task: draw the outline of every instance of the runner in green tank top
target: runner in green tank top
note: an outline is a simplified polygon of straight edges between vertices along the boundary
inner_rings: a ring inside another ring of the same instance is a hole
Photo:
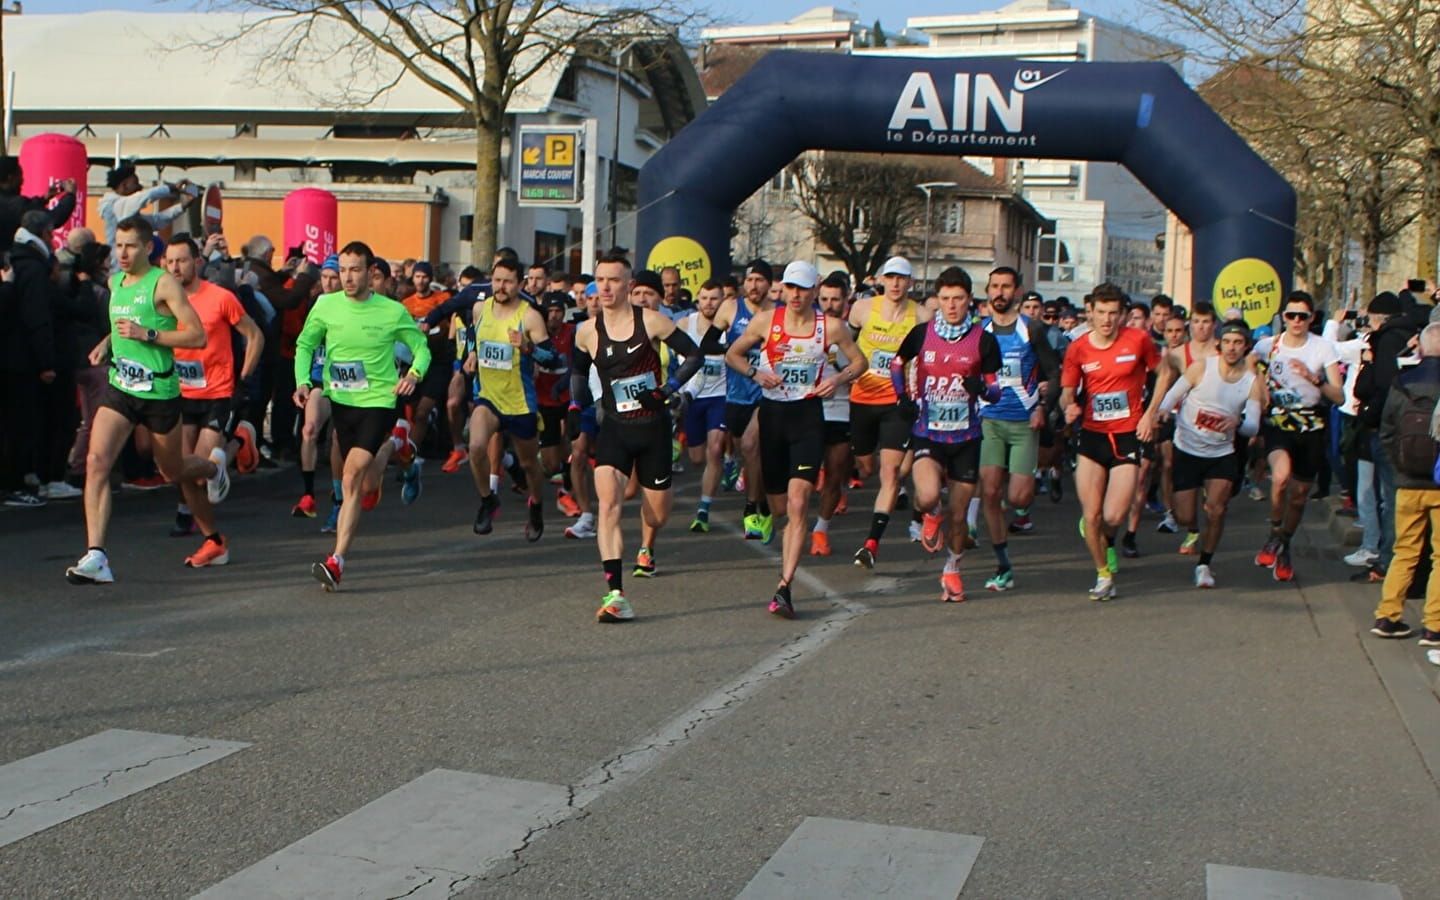
[[[84,498],[88,550],[75,565],[66,569],[67,580],[75,584],[111,583],[114,579],[105,549],[111,506],[110,476],[114,463],[135,427],[143,426],[152,433],[156,465],[167,481],[178,482],[190,507],[206,509],[224,499],[229,489],[226,454],[215,448],[208,459],[183,456],[178,378],[175,374],[173,348],[203,348],[207,342],[202,324],[177,280],[151,264],[148,256],[154,235],[150,223],[139,216],[121,220],[116,229],[115,248],[120,270],[111,281],[110,332],[89,354],[92,365],[111,364],[110,384],[94,417],[88,455]]]

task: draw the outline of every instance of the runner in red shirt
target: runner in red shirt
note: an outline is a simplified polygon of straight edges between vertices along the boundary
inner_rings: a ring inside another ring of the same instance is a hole
[[[1061,406],[1068,424],[1081,420],[1075,484],[1083,507],[1082,530],[1097,571],[1097,582],[1089,593],[1092,600],[1109,600],[1116,595],[1114,584],[1116,562],[1113,537],[1116,529],[1125,519],[1137,484],[1141,442],[1152,439],[1153,420],[1145,416],[1144,391],[1148,373],[1159,365],[1160,354],[1148,331],[1121,326],[1126,298],[1118,286],[1106,282],[1096,287],[1088,302],[1090,331],[1072,343],[1066,352],[1062,371]]]

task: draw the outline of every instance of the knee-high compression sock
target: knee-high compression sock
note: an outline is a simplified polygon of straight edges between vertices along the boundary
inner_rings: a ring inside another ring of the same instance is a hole
[[[872,514],[868,538],[877,542],[881,539],[890,519],[889,514],[878,512]]]

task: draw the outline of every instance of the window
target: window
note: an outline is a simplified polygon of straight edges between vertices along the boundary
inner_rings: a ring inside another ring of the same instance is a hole
[[[964,233],[965,219],[964,200],[959,200],[941,201],[936,211],[935,227],[938,231],[945,234],[959,235]]]
[[[1044,235],[1039,238],[1038,261],[1038,280],[1042,282],[1074,282],[1076,277],[1076,268],[1073,263],[1071,254],[1066,243],[1055,235]]]

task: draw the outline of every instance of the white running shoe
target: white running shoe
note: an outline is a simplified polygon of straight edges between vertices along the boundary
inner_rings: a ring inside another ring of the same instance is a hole
[[[909,538],[911,542],[920,542],[923,535],[923,526],[921,522],[911,521],[908,527]]]
[[[1379,558],[1377,553],[1361,546],[1353,552],[1343,557],[1343,560],[1347,565],[1358,568],[1367,568]]]
[[[66,577],[69,582],[76,585],[93,584],[108,584],[114,582],[114,576],[108,564],[108,557],[102,552],[91,549],[73,566],[66,569]]]
[[[228,461],[224,450],[217,448],[213,448],[208,458],[215,464],[216,474],[212,477],[206,479],[207,485],[207,496],[212,504],[217,504],[225,500],[230,490],[230,480],[228,474]]]
[[[1171,510],[1166,510],[1163,518],[1157,525],[1156,529],[1157,533],[1169,533],[1173,534],[1179,532],[1178,524]]]
[[[1097,581],[1094,586],[1090,589],[1089,595],[1090,599],[1097,601],[1106,601],[1115,598],[1117,594],[1113,577],[1097,577]]]
[[[1215,588],[1215,581],[1209,565],[1200,564],[1195,567],[1194,574],[1195,587],[1203,589]]]
[[[595,538],[597,534],[594,514],[590,513],[583,513],[573,524],[565,529],[565,537],[573,539],[582,539]]]
[[[45,498],[50,500],[75,499],[83,496],[83,490],[75,487],[64,481],[57,481],[46,484],[43,489]]]

